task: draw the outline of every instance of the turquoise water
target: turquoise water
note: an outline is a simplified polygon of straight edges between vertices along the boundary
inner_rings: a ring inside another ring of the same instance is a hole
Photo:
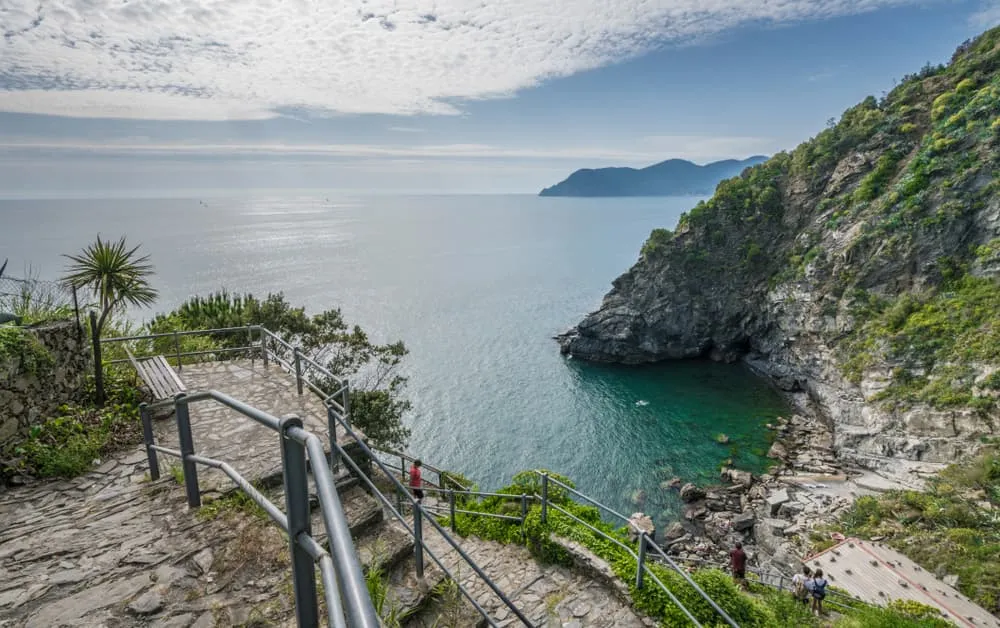
[[[284,191],[241,196],[229,193],[194,199],[0,201],[0,258],[12,258],[8,271],[16,275],[27,262],[44,278],[57,278],[64,264],[59,254],[78,250],[99,232],[109,237],[125,233],[152,255],[162,299],[156,310],[167,310],[189,296],[223,288],[260,293],[283,290],[291,301],[315,310],[338,307],[380,340],[404,339],[412,352],[406,361],[414,410],[408,421],[414,432],[408,449],[432,464],[460,471],[486,487],[497,488],[522,469],[542,466],[570,475],[583,490],[621,510],[633,511],[632,495],[644,490],[648,513],[668,512],[677,506],[659,484],[675,474],[688,481],[715,478],[720,463],[731,456],[743,468],[760,468],[767,445],[766,423],[786,410],[777,394],[740,366],[695,361],[634,368],[591,365],[563,358],[552,338],[598,306],[612,279],[634,262],[642,242],[653,227],[673,227],[681,213],[694,205],[697,198],[611,199],[568,199],[525,196],[338,196],[332,192]],[[720,432],[731,437],[728,447],[714,442]]]

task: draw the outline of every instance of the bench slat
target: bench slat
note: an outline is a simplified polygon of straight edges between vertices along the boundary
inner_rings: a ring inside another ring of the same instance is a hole
[[[147,371],[155,382],[160,394],[161,398],[167,398],[169,395],[169,386],[161,371],[159,366],[156,362],[155,358],[147,361],[146,364]]]
[[[187,388],[162,354],[135,361],[135,365],[140,376],[151,389],[157,399],[168,399],[180,392],[186,392]]]
[[[172,387],[179,392],[186,392],[187,390],[185,385],[165,357],[161,355],[162,356],[157,356],[162,363],[163,369],[165,374],[172,384]]]
[[[156,399],[164,399],[164,391],[158,379],[152,373],[145,360],[137,360],[135,364],[140,376],[143,380],[151,389]]]

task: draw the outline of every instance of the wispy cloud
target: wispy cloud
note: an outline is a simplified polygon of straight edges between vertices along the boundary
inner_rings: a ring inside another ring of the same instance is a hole
[[[681,136],[654,136],[642,139],[638,144],[628,148],[611,146],[542,148],[499,146],[484,144],[454,144],[418,145],[251,143],[209,143],[187,142],[155,143],[140,141],[105,141],[97,142],[84,140],[40,141],[30,138],[9,138],[0,142],[0,157],[5,153],[26,155],[41,153],[191,157],[282,157],[342,159],[361,158],[391,158],[407,160],[454,158],[479,159],[530,159],[602,162],[609,165],[622,163],[649,164],[670,157],[680,157],[700,161],[774,151],[781,148],[775,141],[764,138]]]
[[[0,111],[78,116],[159,119],[256,119],[290,108],[314,113],[456,114],[463,100],[506,97],[551,78],[564,76],[636,56],[664,43],[688,41],[751,22],[783,23],[857,13],[921,0],[418,0],[402,4],[391,0],[369,0],[364,3],[268,0],[0,0]]]
[[[393,132],[406,133],[423,133],[427,131],[422,128],[415,127],[401,126],[390,126],[386,129]]]
[[[1000,0],[987,0],[982,3],[980,10],[970,16],[970,23],[979,28],[991,28],[1000,24]]]

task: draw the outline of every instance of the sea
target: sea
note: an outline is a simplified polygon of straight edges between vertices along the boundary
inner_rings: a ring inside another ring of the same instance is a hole
[[[160,299],[154,308],[130,313],[137,322],[170,309],[192,296],[222,289],[263,295],[276,291],[313,312],[336,307],[378,341],[403,340],[410,351],[404,363],[413,410],[405,420],[413,432],[406,450],[432,465],[461,472],[487,490],[503,486],[519,471],[542,467],[569,476],[582,491],[624,513],[644,511],[661,523],[678,513],[677,493],[663,486],[670,478],[706,483],[717,478],[720,465],[729,458],[740,468],[762,471],[770,435],[765,425],[788,411],[779,394],[741,365],[694,360],[635,367],[591,364],[561,356],[554,338],[598,307],[612,280],[636,262],[640,247],[653,227],[674,228],[681,213],[696,205],[697,197],[605,199],[545,198],[529,195],[349,195],[323,190],[266,190],[252,192],[222,191],[183,198],[84,198],[0,200],[0,259],[9,258],[7,274],[57,279],[66,265],[63,254],[77,252],[99,234],[110,239],[123,235],[151,256]]]

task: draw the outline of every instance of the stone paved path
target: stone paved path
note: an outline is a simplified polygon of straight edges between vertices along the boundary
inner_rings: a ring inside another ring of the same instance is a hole
[[[241,614],[274,598],[288,572],[279,555],[274,565],[258,565],[258,575],[232,585],[233,574],[216,573],[213,557],[224,553],[227,545],[244,543],[245,526],[220,519],[206,520],[187,509],[183,489],[167,471],[174,460],[161,455],[162,480],[149,483],[145,451],[140,447],[120,453],[76,479],[39,483],[0,493],[0,625],[52,628],[59,626],[204,626],[237,624]],[[325,412],[313,395],[297,396],[293,379],[273,366],[268,370],[244,361],[185,366],[182,376],[191,391],[212,387],[280,417],[294,412],[303,417],[308,428],[326,436]],[[196,452],[225,459],[253,482],[281,467],[276,434],[236,415],[212,401],[192,405],[192,422]],[[203,495],[233,486],[226,477],[214,469],[198,468]],[[176,448],[176,425],[172,417],[156,420],[158,443]],[[149,621],[150,604],[171,607]],[[130,609],[129,604],[145,597],[146,608]],[[256,526],[254,534],[269,534],[266,526]],[[230,437],[236,444],[223,444]]]
[[[557,565],[545,565],[536,561],[525,546],[508,545],[468,536],[461,541],[462,548],[538,628],[599,628],[656,626],[655,622],[638,614],[606,588],[579,573]],[[426,525],[425,535],[428,548],[443,561],[488,613],[502,626],[519,626],[523,625],[436,531]]]
[[[260,361],[238,360],[227,362],[212,362],[184,366],[180,374],[189,391],[216,389],[279,418],[291,414],[299,416],[308,430],[325,440],[329,437],[326,412],[319,399],[306,388],[304,395],[298,396],[294,378],[273,364],[266,370]],[[195,453],[228,462],[245,476],[263,480],[280,478],[279,434],[212,400],[206,400],[189,405]],[[179,446],[175,418],[171,417],[154,422],[154,431],[156,443],[176,450]],[[232,483],[224,474],[199,469],[202,492],[208,493],[231,490]],[[179,465],[179,460],[161,455],[163,469],[172,464]],[[344,446],[349,440],[341,431],[338,441]]]

